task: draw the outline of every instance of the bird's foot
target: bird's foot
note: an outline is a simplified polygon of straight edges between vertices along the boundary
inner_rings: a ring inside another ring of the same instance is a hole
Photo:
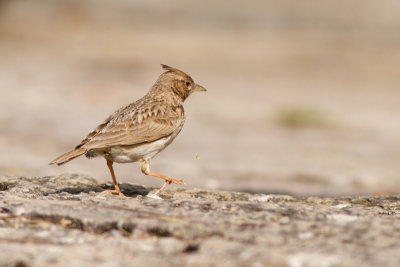
[[[169,177],[165,179],[166,183],[170,184],[172,183],[180,185],[184,185],[185,184],[183,180],[184,179],[171,178],[173,177]]]
[[[119,190],[106,190],[101,193],[107,194],[111,194],[123,196],[125,197],[125,195]]]
[[[167,185],[172,183],[180,185],[184,185],[183,179],[180,179],[169,177],[165,179],[165,183],[163,185],[160,189],[156,191],[155,195],[157,195],[164,191],[164,190]]]

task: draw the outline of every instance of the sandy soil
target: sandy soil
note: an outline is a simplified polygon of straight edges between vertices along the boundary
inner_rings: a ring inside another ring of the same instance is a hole
[[[104,160],[79,158],[62,167],[47,166],[50,160],[73,147],[114,110],[144,95],[161,72],[160,63],[178,67],[192,75],[195,81],[207,88],[209,92],[191,96],[186,103],[187,122],[182,132],[172,145],[153,160],[151,169],[184,179],[188,187],[286,193],[305,195],[384,194],[400,192],[400,127],[399,120],[400,18],[398,14],[400,6],[392,1],[358,1],[323,4],[319,1],[245,1],[194,2],[189,6],[183,1],[172,1],[169,5],[161,1],[132,2],[120,0],[112,3],[105,1],[0,1],[0,170],[1,174],[20,175],[54,175],[62,173],[85,173],[103,180],[110,180]],[[153,186],[161,185],[161,181],[142,175],[138,164],[116,165],[116,171],[120,181]]]

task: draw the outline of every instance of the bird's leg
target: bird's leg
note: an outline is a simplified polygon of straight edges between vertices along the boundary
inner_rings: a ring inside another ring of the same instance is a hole
[[[113,168],[113,161],[106,159],[107,161],[107,165],[110,171],[113,181],[114,186],[114,190],[108,190],[104,191],[105,193],[110,194],[117,194],[121,196],[125,196],[120,190],[119,186],[117,182]]]
[[[141,165],[141,171],[146,175],[148,175],[163,179],[165,180],[165,182],[163,186],[158,190],[158,193],[163,191],[166,185],[168,184],[175,183],[173,184],[183,185],[184,183],[182,179],[178,179],[174,178],[161,174],[155,172],[151,172],[149,167],[150,161],[146,160],[148,161],[143,161]]]

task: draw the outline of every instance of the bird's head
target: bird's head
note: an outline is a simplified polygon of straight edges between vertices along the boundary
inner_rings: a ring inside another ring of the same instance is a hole
[[[173,93],[179,97],[183,101],[192,93],[198,91],[206,91],[206,89],[200,85],[196,84],[191,77],[182,71],[172,67],[166,66],[168,65],[161,64],[162,68],[167,71],[160,75],[158,80],[155,85],[159,85],[156,87],[163,87],[163,89],[171,89]]]

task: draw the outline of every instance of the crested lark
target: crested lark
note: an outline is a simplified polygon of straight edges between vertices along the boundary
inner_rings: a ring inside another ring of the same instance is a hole
[[[122,163],[134,162],[138,161],[141,162],[141,170],[145,175],[149,175],[166,180],[159,191],[162,191],[167,184],[183,184],[183,180],[170,177],[165,175],[150,171],[149,165],[151,159],[165,148],[171,143],[181,130],[185,121],[184,110],[182,105],[184,101],[192,92],[199,91],[206,91],[205,88],[195,83],[190,76],[179,70],[165,65],[161,65],[165,72],[161,74],[156,82],[145,96],[133,103],[119,109],[89,134],[75,149],[60,156],[49,164],[54,164],[61,165],[81,155],[85,154],[87,158],[102,156],[105,158],[113,180],[115,190],[107,190],[106,192],[122,195],[115,176],[113,168],[113,162]]]

